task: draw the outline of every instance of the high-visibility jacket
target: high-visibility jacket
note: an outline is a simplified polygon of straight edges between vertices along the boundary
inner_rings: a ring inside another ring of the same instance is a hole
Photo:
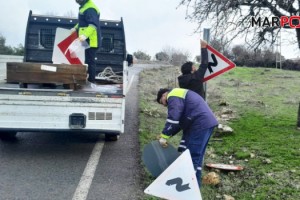
[[[206,129],[217,126],[218,123],[213,113],[207,104],[200,95],[190,90],[179,88],[175,88],[169,92],[167,98],[168,116],[166,121],[165,126],[162,132],[161,137],[168,138],[176,134],[181,130],[183,130],[183,134],[188,133],[188,130],[192,127],[197,127],[197,130],[201,130]]]
[[[88,0],[86,3],[79,8],[78,24],[75,27],[78,32],[78,36],[83,35],[87,38],[87,42],[89,43],[90,47],[92,47],[96,48],[101,46],[101,40],[100,19],[100,11],[97,7],[92,1],[93,0]]]

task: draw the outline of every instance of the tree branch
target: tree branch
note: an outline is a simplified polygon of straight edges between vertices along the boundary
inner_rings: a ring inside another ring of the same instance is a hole
[[[258,48],[260,45],[264,45],[268,43],[273,44],[276,39],[279,27],[250,27],[250,23],[246,24],[247,20],[249,21],[251,17],[268,16],[270,17],[275,16],[279,17],[283,16],[300,15],[299,5],[300,7],[300,0],[180,0],[179,6],[185,5],[187,9],[187,17],[189,20],[198,22],[198,29],[199,31],[203,22],[208,21],[211,25],[212,33],[217,37],[221,38],[225,36],[227,37],[229,42],[243,33],[246,37],[244,41],[254,48]],[[295,29],[296,36],[300,50],[300,29]],[[291,28],[287,26],[284,28]]]

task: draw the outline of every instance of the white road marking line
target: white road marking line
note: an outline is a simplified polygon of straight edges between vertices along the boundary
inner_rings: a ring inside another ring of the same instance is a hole
[[[135,76],[136,75],[132,75],[132,76],[127,88],[127,92],[128,92],[132,84],[133,80]]]
[[[95,144],[94,148],[83,173],[81,177],[80,181],[73,196],[72,200],[86,200],[89,190],[90,187],[100,158],[104,144],[104,141],[99,141]]]

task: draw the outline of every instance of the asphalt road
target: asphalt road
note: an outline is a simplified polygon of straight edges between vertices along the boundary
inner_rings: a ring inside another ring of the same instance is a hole
[[[129,69],[130,90],[126,98],[126,113],[125,132],[117,142],[105,142],[103,136],[94,134],[48,133],[17,133],[17,140],[9,141],[0,141],[0,200],[61,200],[74,199],[83,200],[87,199],[92,200],[131,200],[140,199],[143,195],[143,189],[140,182],[141,178],[141,160],[140,149],[138,141],[138,88],[138,74],[144,67],[154,67],[150,65],[137,65]]]

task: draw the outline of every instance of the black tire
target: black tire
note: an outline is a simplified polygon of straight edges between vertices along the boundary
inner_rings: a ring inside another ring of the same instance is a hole
[[[105,140],[108,141],[117,141],[119,139],[119,135],[105,135]]]
[[[16,139],[16,136],[17,132],[7,131],[6,132],[2,131],[0,133],[0,139],[3,140],[9,140]]]

